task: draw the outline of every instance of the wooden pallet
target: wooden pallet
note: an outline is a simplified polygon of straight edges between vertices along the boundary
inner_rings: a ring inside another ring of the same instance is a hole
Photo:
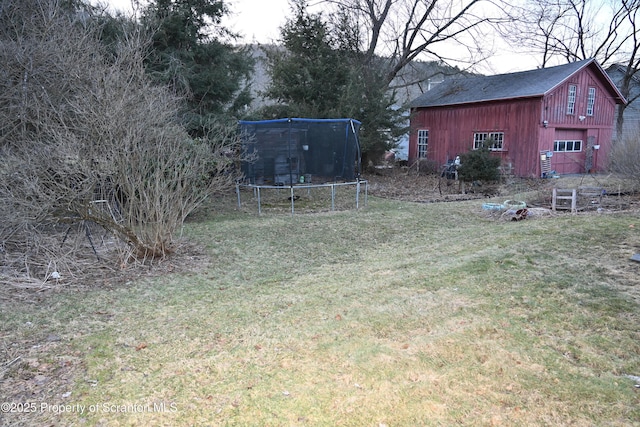
[[[583,208],[601,204],[602,199],[603,189],[598,187],[590,187],[584,186],[577,189],[562,189],[554,188],[552,198],[552,210],[555,211],[560,209],[569,210],[572,212],[577,212],[578,208]]]
[[[552,210],[555,211],[559,209],[570,209],[572,213],[577,211],[577,189],[563,189],[553,188],[552,199]],[[565,200],[570,200],[570,206],[563,202],[559,203],[557,202]]]

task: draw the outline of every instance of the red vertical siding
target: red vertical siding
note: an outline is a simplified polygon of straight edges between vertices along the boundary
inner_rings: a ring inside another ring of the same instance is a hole
[[[552,163],[552,168],[561,174],[580,173],[588,172],[585,164],[588,150],[593,153],[593,164],[591,172],[602,171],[606,169],[608,156],[612,140],[616,103],[604,84],[599,80],[591,69],[584,69],[559,86],[544,98],[543,120],[548,120],[550,132],[540,142],[542,149],[553,150],[553,141],[567,139],[579,139],[583,141],[583,146],[581,152],[573,153],[555,153]],[[567,114],[567,98],[569,85],[576,85],[577,90],[574,114]],[[587,116],[588,91],[590,87],[596,88],[596,94],[593,115]],[[588,145],[589,137],[593,137],[593,144]],[[598,145],[601,149],[593,150],[592,145]]]
[[[551,164],[563,169],[558,173],[585,173],[585,150],[593,148],[587,146],[587,137],[594,137],[594,144],[601,146],[594,158],[594,171],[600,171],[605,168],[612,137],[616,104],[606,86],[592,68],[585,68],[542,97],[485,102],[479,103],[414,109],[411,120],[409,160],[414,161],[417,156],[417,130],[426,128],[429,132],[427,158],[440,165],[473,148],[473,136],[475,132],[504,132],[504,142],[503,151],[492,153],[502,158],[503,164],[510,163],[516,176],[540,177],[540,151],[553,150],[554,143],[564,131],[571,130],[583,138],[583,151],[575,153],[557,153]],[[567,96],[570,83],[577,86],[575,114],[567,114]],[[586,116],[588,87],[597,88],[593,116]]]
[[[573,76],[567,81],[545,96],[544,101],[543,120],[549,121],[550,125],[557,127],[578,127],[582,128],[595,127],[613,127],[615,112],[615,102],[603,84],[595,78],[590,69],[585,69]],[[577,88],[575,110],[574,114],[567,114],[569,85],[576,85]],[[587,116],[587,103],[589,86],[596,88],[596,96],[593,116]],[[581,115],[585,120],[580,120]]]
[[[420,128],[429,130],[429,141],[427,158],[439,164],[443,164],[461,154],[473,149],[474,132],[504,132],[504,141],[503,150],[492,153],[502,158],[504,162],[512,164],[515,173],[525,175],[535,175],[538,155],[536,143],[540,125],[538,119],[532,121],[530,117],[540,117],[540,99],[524,99],[513,101],[495,102],[453,107],[442,107],[417,110],[412,117],[412,124],[410,140],[410,159],[416,159],[417,132]]]

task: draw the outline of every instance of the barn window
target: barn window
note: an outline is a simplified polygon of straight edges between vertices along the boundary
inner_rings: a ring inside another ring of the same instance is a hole
[[[586,112],[587,116],[593,116],[594,112],[595,99],[596,95],[596,88],[591,86],[588,90],[587,108]]]
[[[485,147],[492,151],[503,151],[504,133],[502,132],[478,132],[474,134],[474,144],[473,148],[478,149],[482,147]]]
[[[582,144],[582,140],[558,140],[554,142],[554,152],[577,152],[581,151]]]
[[[569,85],[568,99],[567,110],[567,114],[573,115],[575,112],[575,104],[576,100],[577,86],[575,85]]]
[[[426,158],[427,156],[428,138],[428,130],[421,129],[423,130],[418,130],[418,146],[417,144],[418,152],[418,158]]]

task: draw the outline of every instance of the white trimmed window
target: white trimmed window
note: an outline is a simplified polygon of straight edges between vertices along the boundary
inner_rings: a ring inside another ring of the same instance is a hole
[[[567,112],[568,115],[573,115],[575,112],[575,104],[576,100],[577,86],[575,85],[569,85],[568,95]]]
[[[558,140],[554,142],[554,152],[577,152],[581,151],[582,145],[582,140]]]
[[[594,87],[589,87],[588,92],[587,106],[586,115],[589,116],[593,116],[594,112],[595,99],[596,95],[596,88]]]
[[[492,151],[503,151],[504,136],[504,132],[475,132],[474,135],[474,142],[473,149],[478,149],[482,147],[485,147]]]
[[[418,151],[418,158],[426,158],[427,156],[428,140],[428,130],[422,129],[418,131],[418,141],[417,145]]]

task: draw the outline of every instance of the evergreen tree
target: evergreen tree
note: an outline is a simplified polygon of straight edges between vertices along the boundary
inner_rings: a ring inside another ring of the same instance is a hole
[[[341,101],[347,116],[359,118],[362,123],[360,130],[361,148],[365,162],[369,160],[375,161],[381,158],[386,151],[394,147],[396,137],[400,135],[403,129],[400,124],[402,119],[401,112],[394,104],[395,100],[393,92],[389,91],[385,82],[383,74],[374,68],[365,67],[357,60],[352,59],[349,84]]]
[[[282,115],[321,118],[329,118],[340,115],[340,100],[348,83],[349,69],[340,56],[339,52],[333,48],[328,29],[320,17],[307,14],[305,4],[302,2],[296,5],[295,17],[286,23],[281,32],[282,47],[274,47],[266,50],[271,81],[264,94],[269,98],[277,101],[282,105],[267,107],[264,114],[274,116]]]
[[[235,47],[224,40],[235,37],[221,26],[221,20],[228,12],[222,0],[152,0],[144,11],[142,22],[148,30],[153,32],[152,43],[146,63],[147,71],[157,82],[170,85],[176,93],[187,97],[188,107],[183,116],[183,121],[191,135],[201,135],[205,133],[211,121],[222,115],[236,115],[251,102],[247,82],[253,70],[253,62],[247,49]]]
[[[364,64],[364,54],[357,49],[357,32],[350,33],[347,27],[331,26],[323,20],[321,15],[308,14],[306,0],[295,3],[294,17],[286,23],[281,32],[282,47],[273,47],[266,50],[267,60],[271,81],[265,93],[266,97],[276,100],[278,104],[265,107],[262,111],[263,117],[271,118],[295,116],[317,118],[351,117],[361,121],[361,147],[364,159],[377,159],[386,150],[393,146],[393,139],[399,132],[399,113],[392,108],[394,99],[387,89],[384,73]]]
[[[461,155],[461,165],[458,169],[458,173],[459,179],[466,182],[481,181],[487,181],[491,182],[500,180],[499,167],[501,163],[500,158],[492,156],[488,147],[492,144],[493,140],[487,140],[482,146],[477,149],[470,150],[470,151]]]

